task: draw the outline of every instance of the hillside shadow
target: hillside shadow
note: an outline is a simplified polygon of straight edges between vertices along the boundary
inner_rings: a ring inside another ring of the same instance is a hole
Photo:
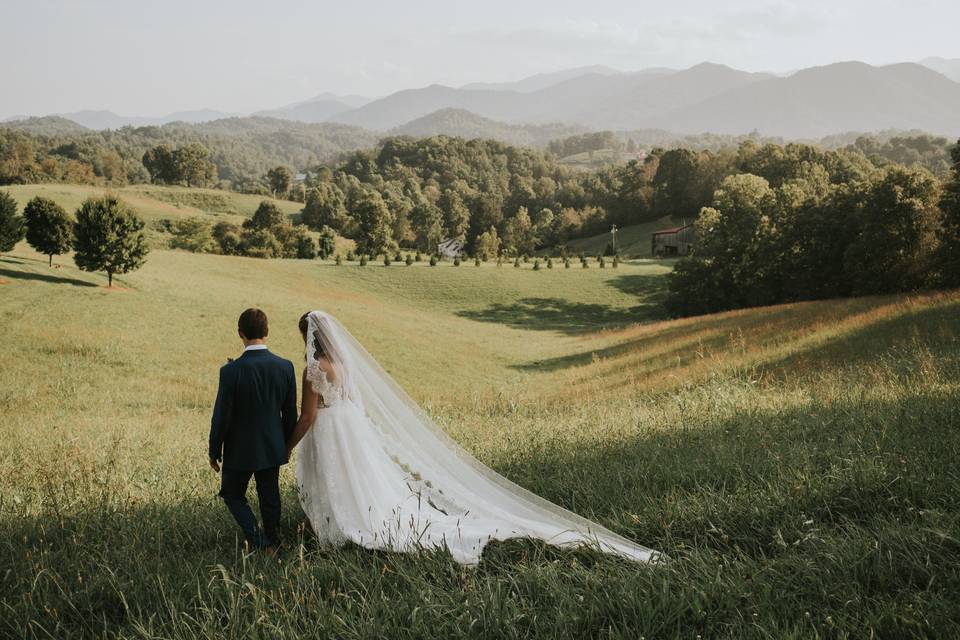
[[[639,336],[629,338],[605,347],[590,349],[562,356],[512,365],[514,369],[526,371],[553,371],[590,364],[596,359],[615,358],[632,354],[642,359],[646,351],[653,351],[652,358],[665,364],[655,370],[672,368],[693,358],[698,352],[706,354],[729,351],[736,343],[748,349],[778,340],[799,340],[811,333],[810,328],[829,330],[862,314],[869,314],[898,300],[890,297],[871,297],[829,301],[818,301],[736,311],[676,320],[652,327]],[[764,369],[789,369],[807,358],[811,360],[832,355],[839,359],[847,357],[845,345],[855,341],[859,346],[849,350],[854,355],[875,354],[878,340],[885,339],[889,345],[891,335],[909,328],[917,333],[921,329],[914,324],[934,315],[943,316],[944,323],[954,313],[960,316],[960,300],[952,305],[953,312],[940,309],[927,309],[895,318],[864,320],[864,326],[841,331],[824,345],[803,348],[801,352],[783,359],[782,363],[773,362],[763,365]],[[871,330],[862,338],[856,337],[866,330]]]
[[[39,281],[57,284],[68,284],[73,286],[88,287],[97,287],[98,285],[83,280],[67,277],[49,274],[15,270],[0,268],[0,276],[6,277],[12,279],[32,281]]]
[[[619,327],[644,321],[655,316],[656,310],[645,305],[629,308],[620,308],[594,303],[575,303],[559,298],[543,298],[527,297],[508,304],[496,303],[483,309],[458,311],[457,315],[468,319],[505,325],[517,329],[544,331],[556,331],[569,334],[579,334],[609,328]]]

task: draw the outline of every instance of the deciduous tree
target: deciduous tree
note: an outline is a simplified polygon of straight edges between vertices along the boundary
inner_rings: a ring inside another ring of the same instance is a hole
[[[39,196],[36,196],[28,202],[24,210],[24,218],[26,222],[26,238],[29,244],[40,253],[48,256],[48,262],[51,266],[53,255],[60,255],[69,251],[72,245],[73,235],[72,223],[63,208],[53,200]]]
[[[113,274],[123,274],[138,269],[145,261],[149,248],[143,232],[144,223],[124,202],[114,195],[107,195],[100,198],[91,198],[85,201],[77,211],[74,226],[74,260],[79,268],[86,271],[105,271],[108,276],[108,286],[112,286]]]

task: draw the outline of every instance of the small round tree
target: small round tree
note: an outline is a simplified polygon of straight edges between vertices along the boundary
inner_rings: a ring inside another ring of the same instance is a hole
[[[481,260],[479,256],[476,256],[475,259],[475,266],[477,267],[481,266]]]
[[[599,266],[601,269],[606,267],[605,259],[601,256],[598,262],[599,262]]]
[[[60,255],[70,251],[72,244],[72,224],[65,210],[53,200],[39,196],[36,196],[28,202],[24,210],[24,218],[26,222],[26,240],[38,252],[48,256],[48,263],[51,267],[53,255]]]
[[[430,266],[432,267],[436,266],[438,262],[437,257],[436,255],[431,255],[429,262]]]
[[[108,276],[108,286],[112,287],[112,275],[128,273],[142,266],[149,251],[148,245],[143,232],[144,223],[124,202],[114,195],[108,195],[100,198],[88,198],[77,211],[74,232],[75,262],[82,271],[105,271]]]
[[[619,256],[614,254],[612,262],[612,266],[614,269],[618,268],[619,262]]]
[[[454,259],[453,265],[456,267],[460,266],[461,261],[459,256],[456,256]]]
[[[361,254],[359,258],[359,266],[366,266],[368,259],[367,261],[367,257],[365,254]]]
[[[520,268],[521,264],[520,263],[520,258],[518,257],[516,257],[513,264],[514,268]]]
[[[414,258],[415,262],[421,262],[422,260],[422,256],[419,250],[416,253]]]
[[[564,264],[564,268],[568,269],[571,268],[571,263],[569,258],[565,257],[563,260]]]
[[[535,259],[533,265],[533,270],[535,271],[540,270],[540,263],[539,259]]]
[[[339,266],[342,264],[342,259],[339,253],[335,257],[335,263],[338,267]]]
[[[23,218],[18,215],[18,206],[16,200],[6,192],[0,192],[0,252],[6,252],[11,251],[18,242],[24,238],[25,232],[25,227]]]
[[[258,229],[269,229],[275,226],[288,222],[286,215],[283,212],[276,204],[267,200],[263,200],[260,204],[252,217],[244,222],[244,227]]]
[[[552,269],[553,267],[553,263],[552,258],[548,257],[546,263],[546,265],[548,269]]]
[[[384,266],[389,267],[391,264],[391,258],[388,252],[384,254],[384,258],[383,260]]]
[[[412,265],[414,261],[412,256],[408,253],[406,256],[405,261],[406,266],[410,266]]]

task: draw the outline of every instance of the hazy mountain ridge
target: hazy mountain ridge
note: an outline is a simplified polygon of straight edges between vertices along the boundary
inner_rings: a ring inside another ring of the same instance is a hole
[[[186,122],[195,124],[225,118],[234,117],[241,114],[224,112],[208,109],[175,112],[162,117],[126,116],[120,115],[108,110],[87,110],[53,115],[70,120],[87,128],[96,130],[117,129],[128,126],[138,127],[149,126],[160,126],[173,122]]]
[[[377,99],[324,93],[303,101],[253,113],[252,117],[303,123],[335,123],[365,129],[370,136],[398,132],[403,134],[485,136],[519,144],[540,145],[551,126],[563,135],[584,130],[662,130],[680,135],[706,133],[741,135],[754,131],[763,136],[791,139],[814,139],[850,131],[921,130],[949,136],[960,134],[960,84],[948,76],[960,76],[960,60],[929,58],[920,63],[904,63],[879,67],[857,62],[845,62],[805,69],[786,75],[746,72],[706,62],[684,70],[656,69],[626,72],[598,65],[535,75],[512,83],[471,83],[460,88],[438,85],[402,90]],[[82,111],[56,116],[96,130],[165,125],[175,121],[198,124],[236,118],[237,114],[208,110],[178,112],[159,118],[121,116],[109,111]],[[64,124],[20,121],[15,126],[56,129]],[[522,130],[529,125],[548,128]]]
[[[592,65],[538,74],[517,81],[507,82],[476,82],[465,85],[459,88],[466,90],[503,90],[521,92],[529,92],[539,90],[581,76],[590,74],[609,75],[619,75],[625,72],[603,65]]]
[[[724,134],[738,134],[755,130],[763,135],[790,138],[818,138],[846,131],[875,131],[887,129],[919,129],[933,133],[955,135],[960,134],[960,84],[918,64],[906,63],[877,68],[855,61],[802,70],[786,78],[774,78],[728,91],[694,104],[652,117],[648,125],[686,133],[710,132]]]
[[[948,59],[940,57],[929,57],[917,63],[942,74],[956,82],[960,82],[960,58],[954,59]]]

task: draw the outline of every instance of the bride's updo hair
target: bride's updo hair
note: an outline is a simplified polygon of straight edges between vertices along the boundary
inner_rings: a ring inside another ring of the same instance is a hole
[[[299,330],[306,345],[308,337],[307,334],[309,327],[309,323],[308,319],[311,312],[307,312],[302,315],[298,324]],[[314,349],[317,357],[327,358],[326,350],[323,347],[318,330],[312,337]]]

